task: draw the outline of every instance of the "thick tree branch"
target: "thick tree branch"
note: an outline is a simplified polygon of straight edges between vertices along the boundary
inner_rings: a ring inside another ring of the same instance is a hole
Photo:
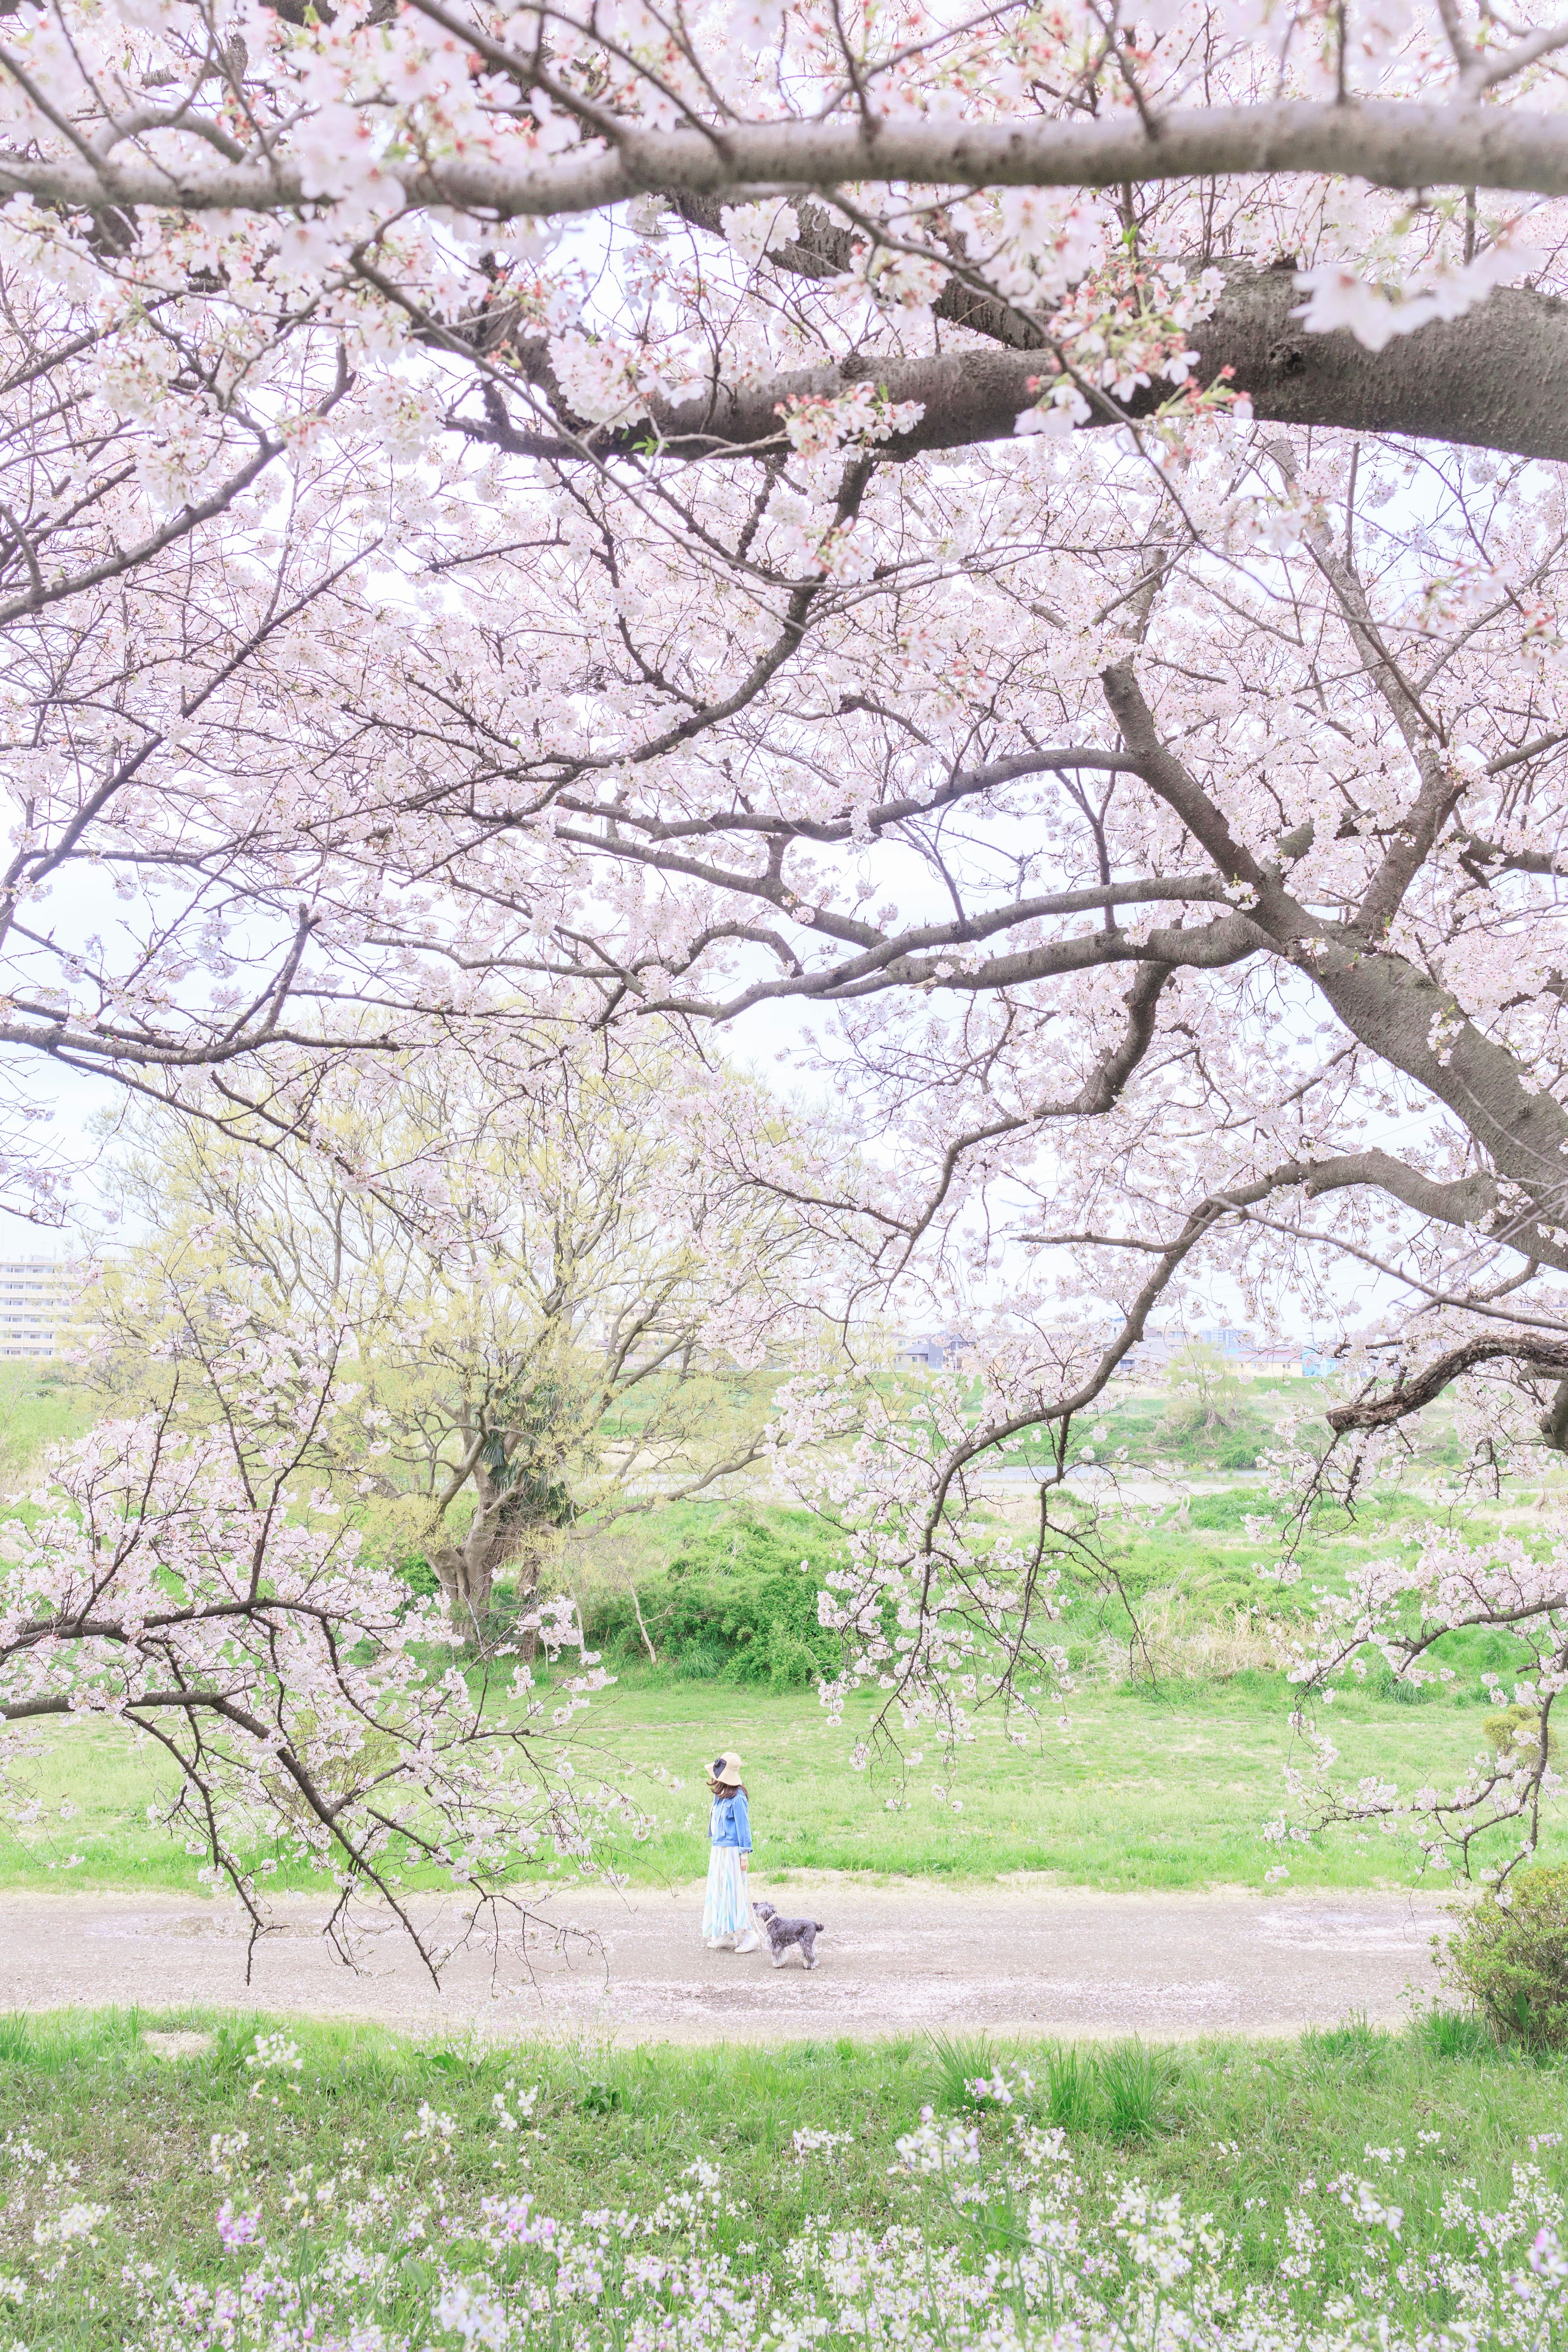
[[[1487,1363],[1507,1360],[1523,1370],[1568,1376],[1568,1338],[1560,1340],[1522,1336],[1473,1339],[1433,1360],[1417,1373],[1407,1377],[1401,1371],[1391,1387],[1377,1394],[1369,1392],[1344,1405],[1330,1409],[1325,1417],[1336,1433],[1388,1427],[1426,1407],[1463,1375]],[[1551,1412],[1540,1424],[1547,1442],[1564,1451],[1561,1438],[1552,1434]]]
[[[1130,110],[1092,119],[968,121],[901,116],[726,125],[721,138],[699,129],[648,132],[617,125],[616,147],[592,146],[522,165],[474,154],[431,163],[417,154],[379,163],[412,202],[510,218],[552,218],[602,210],[642,194],[830,190],[845,185],[1119,187],[1215,176],[1296,173],[1352,177],[1390,189],[1469,188],[1568,194],[1568,118],[1523,108],[1412,102],[1289,102],[1175,111],[1143,121]],[[183,159],[117,161],[82,147],[69,156],[0,152],[0,191],[83,209],[311,210],[336,193],[319,191],[324,161],[254,151],[244,162],[213,163],[210,148],[198,140]],[[20,81],[20,68],[6,56],[0,63]]]
[[[1104,672],[1105,694],[1144,778],[1181,819],[1223,874],[1247,881],[1258,891],[1257,928],[1311,978],[1349,1033],[1450,1108],[1500,1173],[1520,1186],[1548,1229],[1561,1227],[1568,1197],[1568,1111],[1548,1092],[1531,1090],[1511,1049],[1484,1034],[1441,983],[1386,946],[1371,950],[1358,929],[1315,919],[1283,889],[1278,873],[1237,842],[1222,810],[1163,743],[1129,661]]]
[[[1345,331],[1310,333],[1293,313],[1301,307],[1293,267],[1262,272],[1230,268],[1215,312],[1191,332],[1194,381],[1209,385],[1226,369],[1262,422],[1404,435],[1568,462],[1568,301],[1505,288],[1455,321],[1434,321],[1371,352]],[[621,428],[594,427],[572,417],[550,369],[547,346],[531,338],[517,350],[518,371],[582,427],[569,436],[509,417],[499,399],[484,419],[455,417],[454,429],[477,441],[563,463],[582,462],[584,444],[598,457],[649,451],[690,461],[751,456],[787,447],[778,411],[792,399],[834,398],[868,381],[879,386],[891,403],[918,402],[923,414],[910,429],[878,447],[892,458],[1012,437],[1045,365],[1037,348],[969,349],[912,357],[853,353],[836,364],[784,373],[739,387],[719,383],[695,401],[653,401],[647,417]],[[1128,416],[1145,418],[1173,394],[1163,383],[1137,389],[1123,405]],[[1081,430],[1100,429],[1112,420],[1097,410]]]
[[[1394,1196],[1423,1216],[1458,1226],[1475,1226],[1497,1206],[1498,1188],[1495,1180],[1483,1173],[1447,1181],[1432,1179],[1377,1147],[1364,1151],[1301,1166],[1295,1174],[1280,1171],[1282,1182],[1302,1181],[1308,1198],[1358,1186],[1373,1186]]]
[[[1244,883],[1261,892],[1267,886],[1266,873],[1251,851],[1237,841],[1222,811],[1163,744],[1130,660],[1116,663],[1103,673],[1102,685],[1109,706],[1146,781],[1179,818],[1226,881]]]

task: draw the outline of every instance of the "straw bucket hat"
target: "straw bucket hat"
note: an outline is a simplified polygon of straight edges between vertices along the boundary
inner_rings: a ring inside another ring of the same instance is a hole
[[[711,1768],[711,1778],[717,1783],[729,1786],[739,1785],[742,1780],[742,1759],[736,1751],[721,1753],[714,1761]]]

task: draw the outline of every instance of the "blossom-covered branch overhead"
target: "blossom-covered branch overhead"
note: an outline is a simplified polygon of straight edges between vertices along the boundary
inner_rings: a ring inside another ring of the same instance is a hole
[[[258,138],[249,152],[188,106],[106,110],[90,143],[69,138],[58,158],[0,151],[0,190],[57,205],[237,213],[302,211],[358,194],[367,174],[384,202],[453,208],[489,222],[549,221],[606,210],[639,196],[730,194],[742,200],[905,183],[947,191],[978,187],[1108,189],[1207,176],[1343,175],[1397,191],[1451,186],[1557,197],[1568,194],[1568,125],[1530,108],[1358,100],[1138,110],[1130,102],[1109,121],[912,121],[868,110],[847,121],[718,120],[704,128],[657,130],[586,114],[591,134],[552,156],[531,137],[514,161],[497,140],[489,152],[454,157],[320,145],[304,136],[283,143]],[[548,89],[529,54],[476,43],[477,55],[494,68]],[[449,28],[458,44],[476,37],[453,14],[409,0],[410,12]],[[179,138],[186,152],[164,161],[153,134]],[[19,60],[11,68],[18,89],[31,97],[30,80]],[[1568,44],[1568,26],[1553,31],[1552,47]]]

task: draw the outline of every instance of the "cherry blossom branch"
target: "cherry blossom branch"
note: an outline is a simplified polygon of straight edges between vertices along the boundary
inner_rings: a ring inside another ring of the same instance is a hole
[[[288,445],[286,439],[258,431],[254,455],[203,498],[181,507],[153,531],[79,571],[45,581],[35,561],[28,562],[32,580],[26,593],[0,602],[0,626],[140,570],[158,555],[224,513],[271,467]],[[328,416],[344,396],[353,382],[345,353],[340,348],[336,382],[310,412],[318,420]]]
[[[1360,1397],[1328,1410],[1325,1418],[1336,1433],[1386,1428],[1420,1412],[1468,1373],[1484,1364],[1507,1361],[1527,1370],[1568,1378],[1568,1339],[1553,1339],[1543,1334],[1515,1333],[1495,1338],[1477,1337],[1443,1352],[1413,1374],[1401,1368],[1391,1387],[1371,1382]],[[1551,1414],[1542,1432],[1552,1441]]]
[[[642,194],[824,191],[852,184],[914,182],[929,187],[1018,186],[1110,188],[1198,178],[1295,173],[1348,176],[1392,189],[1470,186],[1554,196],[1568,194],[1568,124],[1529,109],[1358,100],[1347,104],[1292,100],[1212,110],[1174,110],[1142,125],[1132,111],[1086,121],[925,121],[882,116],[849,121],[726,124],[721,131],[617,130],[616,144],[519,166],[468,154],[433,164],[422,157],[382,162],[380,171],[412,205],[448,205],[498,219],[553,219],[604,210]],[[0,151],[0,191],[73,207],[267,213],[308,208],[331,197],[319,184],[320,164],[306,167],[279,152],[217,167],[194,156],[178,166],[98,156],[61,121],[58,127],[79,152],[53,158]],[[0,68],[26,86],[20,61],[0,50]]]
[[[1568,305],[1554,296],[1500,287],[1458,319],[1435,321],[1371,352],[1344,331],[1319,334],[1303,327],[1294,270],[1230,267],[1213,312],[1190,330],[1194,382],[1207,386],[1227,373],[1232,390],[1247,397],[1258,422],[1432,437],[1457,444],[1568,461],[1568,436],[1560,388],[1568,372]],[[502,403],[485,419],[451,412],[451,429],[479,444],[568,465],[583,456],[731,461],[789,448],[781,417],[792,402],[840,399],[860,385],[873,384],[892,405],[915,404],[920,415],[879,445],[889,459],[1016,438],[1019,415],[1034,405],[1043,365],[1039,348],[853,354],[816,367],[712,384],[684,403],[650,395],[647,420],[626,426],[593,425],[577,419],[570,436],[510,420]],[[518,371],[570,413],[542,342],[519,344]],[[1168,384],[1136,385],[1118,404],[1132,419],[1149,418],[1171,396]],[[1093,406],[1075,429],[1100,432],[1117,420]]]
[[[508,1858],[546,1841],[586,1860],[586,1805],[537,1753],[529,1670],[520,1667],[499,1706],[438,1664],[451,1638],[395,1574],[356,1559],[357,1540],[330,1528],[334,1507],[319,1493],[305,1515],[287,1510],[288,1487],[317,1444],[321,1421],[350,1408],[353,1391],[338,1391],[332,1346],[301,1326],[291,1332],[279,1386],[278,1350],[240,1338],[203,1352],[208,1391],[174,1392],[142,1422],[107,1423],[63,1454],[36,1496],[36,1524],[8,1523],[0,1549],[0,1721],[15,1726],[84,1714],[157,1738],[183,1774],[179,1805],[202,1822],[209,1874],[231,1885],[258,1933],[266,1924],[260,1881],[268,1825],[294,1862],[338,1887],[331,1933],[344,1951],[349,1899],[366,1895],[389,1907],[437,1978],[443,1956],[410,1904],[404,1848],[487,1905],[507,1901]],[[550,1648],[581,1640],[554,1603],[534,1620]],[[24,1824],[28,1808],[15,1788],[28,1751],[0,1748]]]

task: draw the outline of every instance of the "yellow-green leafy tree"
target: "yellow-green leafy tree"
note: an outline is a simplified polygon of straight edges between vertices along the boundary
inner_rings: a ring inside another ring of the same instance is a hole
[[[214,1124],[152,1114],[142,1118],[121,1174],[137,1239],[104,1276],[101,1312],[110,1377],[123,1389],[162,1385],[237,1321],[274,1337],[277,1412],[287,1416],[292,1334],[354,1359],[358,1393],[321,1433],[314,1455],[335,1504],[359,1512],[385,1549],[426,1559],[457,1618],[481,1632],[503,1577],[523,1614],[563,1526],[642,1508],[658,1498],[723,1489],[758,1458],[773,1387],[811,1339],[829,1289],[836,1235],[776,1181],[780,1162],[805,1156],[777,1104],[747,1079],[672,1045],[582,1044],[544,1052],[504,1089],[461,1061],[433,1053],[363,1068],[316,1098],[309,1150],[268,1150]]]

